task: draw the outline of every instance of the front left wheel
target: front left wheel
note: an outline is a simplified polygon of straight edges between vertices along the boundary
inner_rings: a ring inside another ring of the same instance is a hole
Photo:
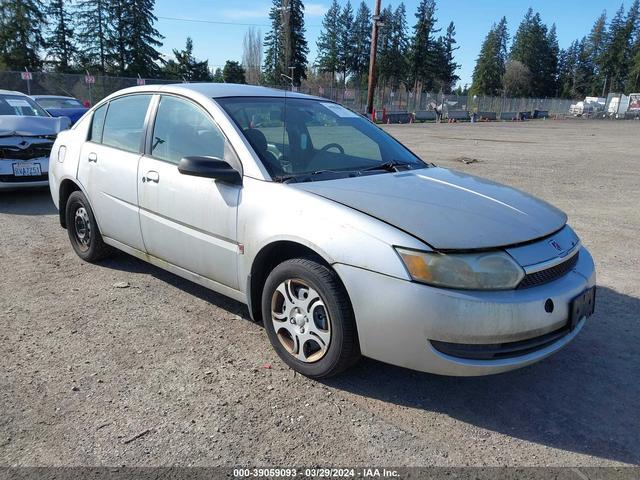
[[[111,251],[109,246],[104,243],[91,208],[84,194],[79,191],[74,191],[68,198],[65,210],[67,230],[71,244],[74,250],[79,257],[88,262],[96,262],[108,256]]]
[[[311,258],[295,258],[281,263],[270,273],[265,283],[262,298],[262,313],[264,325],[270,340],[277,353],[286,364],[303,375],[314,378],[328,377],[337,374],[355,363],[360,356],[355,320],[347,294],[336,273],[325,265]]]

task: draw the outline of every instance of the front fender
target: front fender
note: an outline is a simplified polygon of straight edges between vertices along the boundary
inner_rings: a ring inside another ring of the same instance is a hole
[[[244,245],[244,259],[238,273],[245,278],[249,273],[255,257],[263,248],[271,243],[284,240],[299,243],[313,250],[329,264],[345,264],[408,280],[406,269],[392,247],[397,245],[415,249],[430,250],[426,244],[388,224],[345,206],[285,184],[261,181],[245,177],[238,214],[238,241]]]

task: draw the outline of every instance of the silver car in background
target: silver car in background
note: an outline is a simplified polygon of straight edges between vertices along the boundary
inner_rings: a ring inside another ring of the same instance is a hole
[[[70,126],[70,120],[64,117],[54,118],[28,96],[16,91],[0,90],[0,190],[15,189],[29,187],[42,187],[48,185],[48,166],[51,149],[58,132]]]
[[[72,129],[59,135],[51,155],[50,182],[52,195],[75,252],[86,261],[99,261],[114,247],[247,304],[252,318],[263,322],[273,347],[288,366],[310,377],[332,376],[353,364],[362,355],[404,367],[446,375],[481,375],[501,372],[534,363],[563,348],[580,332],[595,307],[595,273],[593,260],[558,209],[518,190],[426,163],[368,120],[326,99],[258,87],[223,84],[184,84],[130,88],[113,94],[94,107]]]

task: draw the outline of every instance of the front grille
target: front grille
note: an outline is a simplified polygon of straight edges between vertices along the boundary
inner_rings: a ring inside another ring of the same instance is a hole
[[[48,181],[48,174],[42,174],[44,175],[30,176],[24,176],[4,175],[0,175],[0,182],[15,183],[37,182],[44,181]]]
[[[21,149],[17,147],[10,147],[8,146],[0,147],[0,159],[23,160],[30,160],[36,158],[49,157],[53,143],[40,143],[36,144],[31,144],[27,149]]]
[[[561,263],[547,269],[532,273],[526,275],[517,288],[520,289],[529,288],[551,282],[563,276],[573,269],[578,262],[579,254],[578,251],[575,255]]]
[[[447,355],[464,359],[487,360],[516,357],[542,349],[546,347],[565,336],[569,332],[569,328],[566,326],[554,331],[540,336],[525,340],[520,341],[492,344],[464,344],[443,342],[431,340],[431,343],[436,350]]]

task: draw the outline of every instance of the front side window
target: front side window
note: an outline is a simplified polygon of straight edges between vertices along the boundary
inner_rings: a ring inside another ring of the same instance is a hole
[[[30,98],[22,95],[0,95],[0,115],[21,116],[25,116],[48,117],[49,115],[46,111]]]
[[[234,153],[220,130],[207,113],[200,107],[187,100],[172,96],[162,96],[158,108],[154,126],[151,147],[151,156],[173,163],[178,164],[182,158],[190,156],[199,156],[214,157],[225,160],[233,166],[237,167]]]
[[[151,97],[151,95],[131,95],[115,99],[110,101],[104,124],[102,139],[102,144],[132,152],[139,152],[144,126],[144,122]]]
[[[389,135],[361,116],[335,103],[313,99],[272,97],[235,97],[216,99],[238,126],[272,177],[280,181],[311,181],[422,168],[428,166]]]

